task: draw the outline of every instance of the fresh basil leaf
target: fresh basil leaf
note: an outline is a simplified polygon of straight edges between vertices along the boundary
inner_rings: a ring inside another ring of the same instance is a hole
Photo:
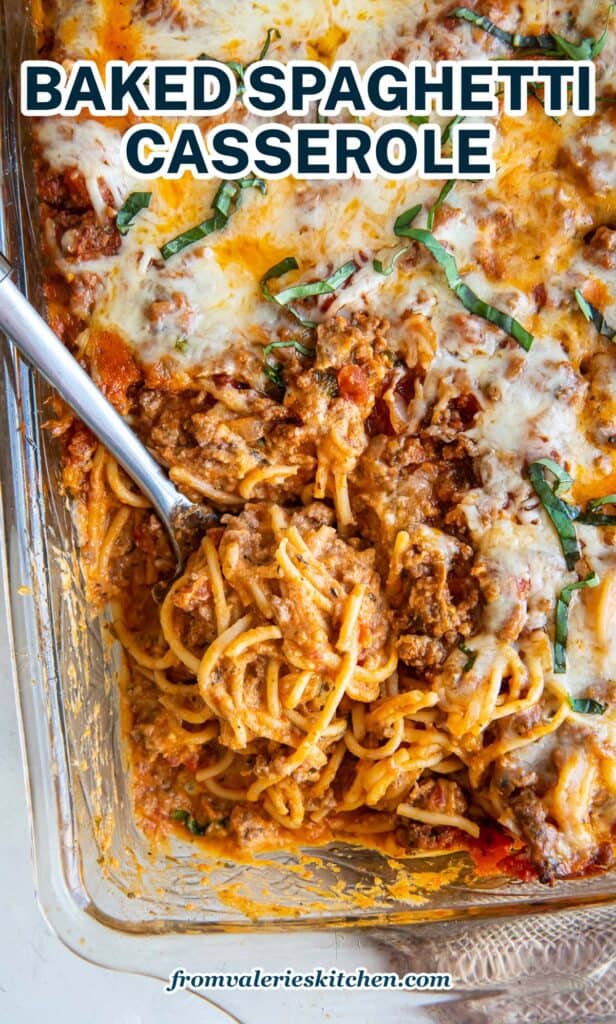
[[[160,250],[163,259],[167,260],[172,256],[186,248],[190,245],[201,240],[210,234],[225,227],[228,219],[218,212],[216,214],[192,228],[182,233],[163,245]]]
[[[196,58],[200,61],[210,61],[214,63],[225,65],[234,74],[237,83],[236,94],[239,98],[245,91],[245,81],[244,76],[245,72],[245,68],[238,60],[223,60],[212,56],[207,53],[203,52]]]
[[[585,510],[579,513],[577,517],[577,521],[584,525],[612,527],[616,526],[616,516],[608,513],[601,513],[594,510],[600,506],[596,503],[593,509],[593,502],[589,502]],[[604,500],[603,504],[611,504],[614,502]]]
[[[354,261],[349,261],[340,267],[324,280],[304,283],[289,287],[277,293],[273,293],[268,285],[268,281],[282,276],[292,270],[298,269],[299,265],[294,257],[287,257],[266,272],[261,279],[260,283],[262,294],[266,299],[284,308],[305,327],[311,328],[316,326],[315,322],[303,319],[298,312],[289,305],[290,301],[333,293],[347,281],[358,268]]]
[[[133,192],[128,197],[116,215],[116,225],[117,229],[122,236],[126,235],[136,215],[142,210],[148,208],[151,200],[152,192]]]
[[[285,388],[285,384],[282,364],[278,362],[272,364],[265,360],[262,366],[263,373],[276,388],[283,389]]]
[[[573,484],[573,479],[567,471],[551,458],[544,457],[533,461],[533,466],[541,466],[548,469],[555,478],[555,483],[552,488],[554,495],[560,495],[567,492]]]
[[[393,272],[401,256],[409,250],[409,245],[402,245],[394,252],[388,264],[384,264],[380,259],[373,259],[373,267],[376,272],[384,276],[390,276]]]
[[[426,247],[444,270],[449,285],[468,311],[483,318],[497,326],[510,336],[527,352],[532,346],[533,336],[521,324],[508,314],[487,303],[478,296],[461,280],[454,257],[437,240],[429,231],[422,229],[411,229],[405,232],[405,236],[413,239]]]
[[[451,13],[451,17],[463,20],[480,29],[507,45],[516,49],[534,49],[545,50],[549,52],[556,52],[557,47],[551,35],[527,35],[513,34],[503,29],[488,18],[465,7],[458,7]]]
[[[270,268],[262,277],[260,281],[261,292],[267,301],[276,302],[276,298],[267,285],[269,281],[283,276],[292,270],[299,270],[299,265],[295,257],[290,256],[285,258]]]
[[[241,204],[241,193],[248,188],[256,188],[266,195],[267,189],[265,180],[249,176],[241,179],[228,180],[221,183],[212,203],[212,208],[227,219],[234,213]]]
[[[422,208],[422,204],[417,204],[398,216],[394,224],[394,233],[399,237],[408,237],[408,231]],[[391,257],[389,264],[384,264],[381,260],[373,259],[373,267],[376,272],[384,276],[388,276],[392,274],[401,256],[409,249],[409,245],[402,245]]]
[[[596,511],[604,506],[612,505],[616,505],[616,494],[609,494],[605,496],[590,500],[587,504],[585,510],[577,517],[577,521],[585,525],[601,526],[616,527],[616,514],[603,513]]]
[[[259,189],[263,194],[267,194],[267,185],[265,180],[255,177],[249,177],[251,176],[235,180],[235,184],[240,187],[240,191],[244,191],[246,189],[255,187]],[[239,196],[236,203],[239,205]]]
[[[177,821],[181,822],[193,835],[202,836],[207,832],[208,825],[199,825],[194,817],[191,816],[188,811],[181,809],[176,809],[170,813],[170,818]]]
[[[605,505],[616,505],[616,494],[608,494],[606,496],[590,500],[587,504],[586,508],[578,517],[577,521],[585,525],[614,527],[616,524],[616,515],[596,511]]]
[[[394,234],[399,237],[409,237],[408,232],[413,222],[422,208],[422,204],[420,203],[410,208],[399,215],[394,224]]]
[[[258,60],[260,61],[264,60],[268,52],[272,42],[281,38],[281,35],[277,28],[271,26],[267,31],[266,38],[259,54]]]
[[[445,182],[439,193],[438,197],[433,205],[429,210],[427,220],[427,226],[430,231],[432,229],[435,217],[436,214],[457,183],[455,178]]]
[[[529,479],[558,535],[568,570],[573,569],[581,554],[578,544],[574,523],[579,514],[579,509],[565,502],[557,495],[556,490],[565,486],[557,476],[558,482],[554,490],[547,482],[543,471],[546,465],[545,460],[537,460],[529,466]],[[554,468],[548,465],[549,470],[554,473]],[[559,467],[561,475],[565,472]]]
[[[466,657],[466,661],[462,669],[462,673],[465,674],[472,669],[478,656],[478,652],[468,647],[462,642],[458,643],[458,648]]]
[[[230,214],[233,202],[237,193],[237,185],[232,180],[228,180],[221,183],[215,195],[212,205],[213,209],[219,212],[226,220]]]
[[[597,714],[601,715],[607,710],[607,705],[590,698],[573,698],[569,696],[568,701],[571,708],[574,712],[584,714]]]
[[[282,305],[287,305],[289,301],[326,294],[333,293],[347,281],[358,268],[354,261],[348,261],[324,280],[291,286],[276,295],[276,301]]]
[[[315,350],[305,346],[295,339],[292,339],[287,341],[284,340],[272,342],[265,346],[263,351],[265,358],[273,350],[281,348],[294,348],[299,354],[312,359],[315,355]]]
[[[616,8],[616,4],[611,4],[608,12],[606,26],[601,36],[596,40],[589,36],[576,44],[553,32],[541,35],[523,35],[506,31],[486,17],[465,7],[460,7],[454,10],[450,16],[466,21],[514,49],[537,51],[542,54],[559,58],[566,57],[574,61],[592,60],[601,53],[607,41],[611,15]]]
[[[543,108],[546,115],[550,117],[560,128],[563,125],[560,119],[554,115],[548,114],[545,110],[545,106],[544,97],[540,91],[540,87],[535,83],[529,83],[528,86],[529,91]]]
[[[606,337],[612,341],[616,337],[616,330],[609,325],[600,311],[585,299],[580,290],[576,288],[574,294],[579,307],[586,320],[594,325],[599,334]]]
[[[616,504],[616,494],[608,494],[608,495],[595,499],[591,499],[588,503],[587,508],[592,511],[593,511],[605,505],[611,505]]]
[[[189,817],[189,811],[182,809],[174,809],[170,814],[170,818],[184,823],[185,824]]]
[[[167,260],[172,256],[216,231],[223,229],[240,204],[241,193],[247,188],[258,188],[264,195],[267,189],[265,182],[261,179],[250,176],[242,179],[231,180],[222,182],[217,190],[212,203],[213,215],[195,226],[182,233],[163,245],[160,250],[163,259]]]
[[[454,291],[462,282],[460,278],[455,260],[452,254],[448,252],[437,240],[431,233],[424,229],[414,229],[404,230],[404,235],[424,245],[437,261],[445,272],[446,278],[449,285]],[[394,227],[395,234],[401,234],[396,228],[398,221]]]
[[[558,597],[556,607],[554,648],[553,653],[553,669],[555,673],[564,673],[567,667],[566,648],[568,637],[568,612],[573,593],[579,589],[596,587],[600,581],[598,575],[594,572],[585,578],[564,587]]]
[[[441,146],[444,147],[449,141],[453,127],[465,120],[465,115],[458,114],[449,121],[443,128],[441,134]]]
[[[406,115],[407,121],[413,125],[420,126],[424,124],[429,123],[430,119],[428,115]]]
[[[609,23],[613,13],[616,8],[616,4],[611,4],[608,10],[606,24],[603,32],[599,38],[595,40],[591,37],[583,39],[580,44],[576,45],[560,36],[555,33],[550,34],[555,41],[561,54],[566,56],[573,60],[592,60],[600,54],[606,45],[609,31]]]
[[[468,311],[485,319],[498,327],[515,340],[525,351],[530,351],[534,338],[515,318],[482,300],[466,283],[461,283],[454,289],[457,296]]]

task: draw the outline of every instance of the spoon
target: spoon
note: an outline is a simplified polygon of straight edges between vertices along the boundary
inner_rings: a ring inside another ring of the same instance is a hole
[[[35,367],[103,444],[152,503],[168,533],[177,563],[174,579],[182,572],[189,554],[196,548],[201,535],[214,516],[178,491],[144,445],[99,390],[89,376],[22,293],[10,279],[13,268],[0,252],[0,327],[30,364]]]

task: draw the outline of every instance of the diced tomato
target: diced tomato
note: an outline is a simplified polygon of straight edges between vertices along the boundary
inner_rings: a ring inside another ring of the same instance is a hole
[[[123,414],[127,414],[129,407],[128,392],[130,388],[141,380],[141,374],[134,358],[126,342],[118,335],[111,331],[92,332],[90,339],[91,363],[92,375],[95,381],[109,401]]]
[[[363,404],[367,401],[369,394],[367,377],[365,371],[359,366],[353,364],[349,364],[342,367],[338,373],[338,383],[340,394],[343,398],[350,400],[359,405]]]

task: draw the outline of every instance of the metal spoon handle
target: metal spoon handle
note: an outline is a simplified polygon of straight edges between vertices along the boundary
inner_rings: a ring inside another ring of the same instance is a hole
[[[139,439],[98,389],[87,374],[25,297],[10,279],[12,267],[0,253],[0,327],[12,340],[24,357],[37,369],[100,440],[149,499],[165,523],[172,527],[178,511],[191,508],[191,503],[175,487]]]

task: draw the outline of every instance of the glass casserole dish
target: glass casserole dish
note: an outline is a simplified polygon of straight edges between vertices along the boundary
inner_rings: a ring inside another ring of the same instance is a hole
[[[59,495],[59,465],[50,436],[43,429],[45,388],[8,346],[3,346],[3,425],[6,442],[0,455],[7,572],[18,698],[23,724],[23,744],[29,782],[40,899],[47,917],[67,943],[97,961],[142,971],[157,960],[162,949],[181,948],[182,936],[232,931],[320,929],[337,926],[396,926],[452,920],[522,915],[610,903],[616,893],[614,874],[560,882],[554,887],[476,874],[467,854],[420,855],[398,864],[362,847],[340,844],[302,854],[271,854],[242,865],[215,862],[189,844],[173,841],[169,847],[153,849],[134,824],[121,736],[117,676],[119,662],[102,625],[86,605],[70,512]],[[33,53],[27,12],[21,3],[3,0],[2,49],[2,165],[2,247],[33,302],[42,308],[28,126],[18,114],[19,63]]]

